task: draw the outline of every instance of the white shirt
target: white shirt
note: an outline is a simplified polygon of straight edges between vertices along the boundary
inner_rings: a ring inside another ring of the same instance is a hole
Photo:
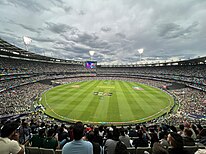
[[[9,138],[4,138],[0,137],[0,154],[17,154],[21,149],[21,147],[20,147],[18,142],[14,140],[10,140]]]

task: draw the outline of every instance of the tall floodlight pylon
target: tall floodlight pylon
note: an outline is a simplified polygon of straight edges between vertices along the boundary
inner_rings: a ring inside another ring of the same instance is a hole
[[[92,60],[92,58],[95,53],[95,51],[90,50],[89,52],[90,56],[90,60]]]
[[[26,50],[28,51],[28,46],[32,41],[32,39],[26,36],[24,36],[23,39]]]
[[[139,54],[140,58],[140,62],[141,62],[143,51],[144,53],[144,49],[142,48],[140,49],[138,49]]]

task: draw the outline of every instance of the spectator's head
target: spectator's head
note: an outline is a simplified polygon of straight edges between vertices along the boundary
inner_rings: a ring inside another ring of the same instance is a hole
[[[62,127],[59,128],[59,133],[63,133],[64,132],[64,128]]]
[[[84,126],[82,122],[76,122],[74,125],[73,129],[74,137],[75,140],[79,140],[83,137],[84,133]]]
[[[5,137],[12,138],[13,134],[14,135],[17,130],[19,126],[19,123],[15,122],[9,122],[11,123],[7,123],[2,127],[1,132],[1,137]]]
[[[203,128],[199,123],[197,126],[197,127],[200,132]]]
[[[143,132],[141,131],[139,131],[138,134],[139,139],[142,139],[143,137]]]
[[[183,149],[183,141],[182,137],[178,134],[174,132],[170,132],[168,135],[168,136],[167,140],[172,147],[176,149]]]
[[[184,123],[184,127],[189,128],[190,128],[190,123],[186,121]]]
[[[193,133],[190,129],[186,128],[184,130],[184,135],[188,137],[191,137]]]
[[[115,128],[113,131],[113,140],[114,140],[118,141],[119,139],[120,133],[118,128]]]
[[[48,138],[49,137],[53,137],[55,134],[55,130],[53,129],[49,129],[47,133]]]
[[[103,131],[103,126],[101,126],[103,125],[99,126],[99,131]]]
[[[94,134],[95,136],[99,136],[99,128],[94,128]]]
[[[89,131],[91,132],[87,133],[86,138],[87,136],[88,141],[93,142],[94,138],[94,132],[93,131]]]
[[[175,126],[170,126],[170,128],[172,131],[173,132],[177,133],[177,130]]]
[[[43,128],[44,129],[39,129],[38,134],[40,135],[38,136],[44,137],[45,135],[45,129]]]
[[[135,127],[137,131],[138,130],[140,129],[140,125],[136,125]]]
[[[125,132],[124,128],[121,128],[120,130],[120,134],[121,136],[125,136]]]
[[[179,128],[182,132],[184,130],[184,126],[185,125],[181,124],[180,123]]]

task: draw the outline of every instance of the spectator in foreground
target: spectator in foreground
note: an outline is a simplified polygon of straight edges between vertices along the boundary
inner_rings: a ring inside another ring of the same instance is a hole
[[[195,146],[195,142],[193,138],[191,137],[193,133],[190,129],[186,128],[185,128],[183,132],[183,142],[184,146]]]
[[[73,128],[73,130],[74,140],[68,143],[67,143],[63,146],[62,153],[63,154],[93,154],[93,148],[92,143],[88,142],[89,141],[84,141],[82,138],[84,134],[84,127],[82,122],[76,122]]]
[[[169,153],[162,145],[157,142],[156,141],[153,145],[152,150],[152,154],[169,154]]]
[[[106,154],[113,154],[115,153],[115,149],[117,144],[119,140],[119,134],[120,136],[119,129],[117,128],[113,129],[110,129],[108,133],[108,139],[106,140],[104,150]]]
[[[138,134],[138,138],[135,138],[132,143],[133,146],[135,146],[135,148],[140,147],[148,147],[149,146],[148,143],[148,139],[147,141],[144,137],[144,135],[141,130]]]
[[[31,146],[34,147],[40,147],[38,148],[42,147],[43,142],[45,138],[45,129],[43,128],[44,129],[39,129],[38,132],[38,134],[34,135],[33,136],[29,141]]]
[[[121,128],[120,131],[120,135],[119,140],[123,142],[127,147],[131,147],[130,141],[130,137],[125,134],[125,132],[124,128]]]
[[[196,126],[198,127],[199,132],[198,136],[199,142],[203,144],[204,145],[206,145],[206,129],[204,128],[200,125]]]
[[[1,130],[0,145],[1,149],[0,147],[0,153],[3,154],[24,154],[24,148],[18,143],[19,139],[19,132],[16,130],[19,126],[19,124],[15,122],[11,122],[13,123],[9,123],[5,124]]]
[[[86,137],[88,141],[90,141],[92,143],[93,147],[93,154],[102,154],[102,149],[99,143],[94,141],[94,136],[95,136],[93,131],[89,131],[91,132],[87,133]]]
[[[183,141],[182,137],[178,134],[174,132],[170,132],[168,135],[168,138],[167,139],[171,147],[171,149],[169,149],[169,153],[172,154],[186,154],[186,153],[183,149]]]
[[[44,139],[42,147],[45,148],[49,149],[53,149],[56,150],[56,148],[59,148],[59,144],[57,140],[54,136],[55,136],[55,130],[53,129],[49,129],[47,133],[47,137]]]

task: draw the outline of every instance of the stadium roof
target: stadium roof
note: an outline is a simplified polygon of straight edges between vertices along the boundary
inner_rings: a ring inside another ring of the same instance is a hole
[[[10,57],[17,58],[33,60],[42,61],[53,62],[62,63],[60,62],[71,64],[82,64],[82,62],[80,61],[68,60],[60,59],[44,56],[24,50],[25,49],[21,49],[1,39],[0,40],[0,56]]]
[[[76,61],[70,60],[58,59],[50,57],[44,56],[27,51],[23,49],[21,49],[1,39],[0,40],[0,56],[13,57],[23,59],[35,60],[40,61],[55,62],[60,63],[77,64],[83,64],[83,61]],[[126,65],[105,65],[105,67],[112,66],[120,67],[125,66],[123,67],[140,66],[158,66],[177,65],[193,65],[202,64],[206,64],[206,57],[200,57],[198,58],[192,59],[179,61],[175,61],[156,63],[148,63],[138,64],[132,65],[134,64]]]

